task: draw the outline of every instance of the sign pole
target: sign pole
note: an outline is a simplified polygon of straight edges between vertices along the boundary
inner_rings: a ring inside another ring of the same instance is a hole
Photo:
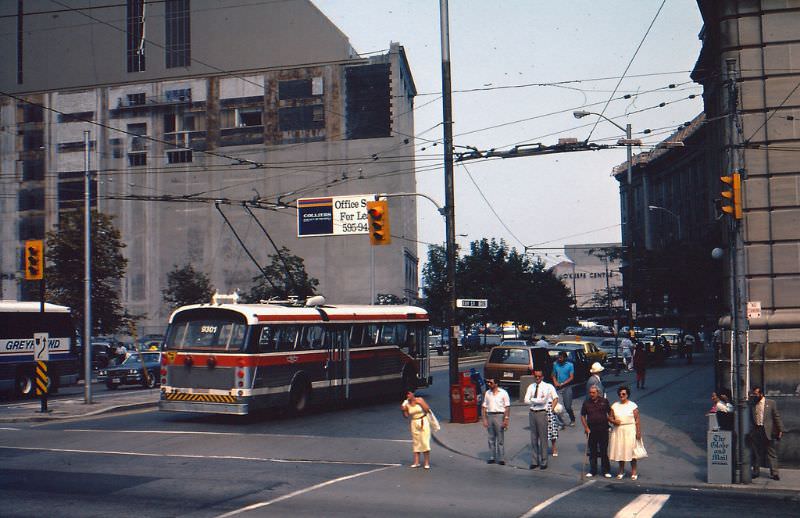
[[[48,333],[34,333],[34,359],[36,363],[35,376],[36,391],[40,398],[41,407],[40,408],[40,413],[48,413],[47,403],[48,404],[47,398],[49,381],[47,369],[47,363],[49,360],[49,352],[48,347],[49,337]]]

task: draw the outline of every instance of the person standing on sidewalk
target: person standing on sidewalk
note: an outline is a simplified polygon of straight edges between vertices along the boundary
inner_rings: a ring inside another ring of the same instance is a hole
[[[647,352],[642,343],[637,343],[633,358],[633,366],[636,373],[636,387],[644,389],[645,387],[645,382],[647,362]]]
[[[489,378],[486,382],[488,389],[483,398],[483,424],[488,432],[488,441],[490,457],[487,461],[488,465],[496,462],[501,465],[505,465],[504,448],[504,433],[509,424],[510,410],[510,399],[507,391],[497,385],[495,379]]]
[[[542,335],[539,340],[535,343],[535,347],[542,347],[546,348],[551,346],[547,340],[546,340],[545,336]]]
[[[774,400],[766,399],[759,385],[752,388],[752,401],[750,409],[751,425],[750,439],[752,455],[752,477],[757,478],[760,474],[760,469],[766,456],[769,464],[771,479],[780,480],[777,453],[777,444],[782,437],[784,429],[782,421]]]
[[[575,427],[575,416],[572,407],[572,397],[573,389],[570,384],[574,378],[574,366],[571,362],[567,361],[566,353],[562,351],[558,355],[556,363],[553,364],[552,371],[552,376],[553,386],[557,389],[558,398],[563,407],[563,411],[558,415],[562,428],[568,424]],[[569,423],[567,423],[567,415],[569,418]]]
[[[617,479],[623,479],[625,474],[625,462],[630,461],[631,465],[631,480],[638,480],[637,461],[633,452],[637,440],[641,440],[642,436],[638,407],[629,397],[630,391],[628,387],[623,385],[618,388],[619,401],[612,404],[610,412],[610,422],[615,425],[609,439],[609,451],[608,455],[610,460],[618,461],[619,465]]]
[[[528,387],[523,400],[526,404],[530,404],[529,419],[531,442],[531,462],[529,469],[539,468],[546,469],[548,461],[548,408],[554,408],[558,402],[558,396],[554,387],[543,380],[543,373],[540,369],[534,372],[535,382]]]
[[[632,341],[627,337],[626,337],[621,340],[620,346],[622,351],[622,355],[625,366],[625,368],[629,371],[633,370],[632,362],[634,345]]]
[[[587,380],[586,385],[586,394],[589,395],[591,387],[596,387],[601,397],[605,397],[605,391],[604,386],[600,377],[600,373],[604,371],[604,367],[598,362],[594,362],[590,369],[590,376]]]
[[[411,468],[420,468],[420,453],[422,453],[424,460],[424,469],[430,469],[430,450],[431,426],[428,416],[430,408],[423,398],[417,396],[411,391],[406,392],[406,398],[401,405],[401,409],[405,417],[409,419],[410,423],[410,430],[412,438],[413,464],[410,465]]]
[[[610,405],[607,399],[601,396],[597,386],[591,386],[588,391],[589,396],[584,402],[580,410],[581,419],[587,438],[587,446],[589,455],[590,469],[586,476],[591,478],[597,474],[597,458],[600,457],[602,472],[605,478],[611,478],[610,465],[608,454],[610,411]]]

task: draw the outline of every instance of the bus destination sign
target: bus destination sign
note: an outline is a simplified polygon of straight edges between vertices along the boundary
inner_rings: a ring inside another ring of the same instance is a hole
[[[457,307],[464,308],[483,309],[488,307],[488,299],[457,299],[456,304]]]
[[[301,198],[297,200],[298,218],[298,237],[364,234],[369,232],[366,203],[376,198],[374,194],[341,196],[310,198]]]

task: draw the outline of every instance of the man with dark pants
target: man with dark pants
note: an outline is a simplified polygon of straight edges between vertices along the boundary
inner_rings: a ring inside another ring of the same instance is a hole
[[[552,377],[553,385],[557,391],[558,397],[561,402],[564,409],[558,417],[563,427],[568,425],[575,426],[575,416],[572,407],[572,402],[573,388],[570,384],[574,378],[574,366],[571,362],[567,361],[566,353],[562,351],[558,355],[557,362],[552,365]],[[569,419],[569,424],[567,421],[567,415]]]
[[[600,395],[598,386],[590,386],[588,396],[584,402],[580,411],[581,421],[588,439],[588,446],[590,468],[587,477],[594,477],[597,473],[597,458],[600,457],[602,472],[605,478],[611,478],[608,453],[609,431],[609,420],[610,406],[608,400]]]
[[[552,409],[557,405],[558,398],[555,388],[543,380],[543,372],[537,369],[534,373],[535,382],[528,387],[523,401],[530,405],[529,420],[531,439],[531,462],[529,469],[539,468],[546,469],[548,461],[548,437],[547,433],[548,423],[548,404]]]
[[[483,398],[483,424],[488,432],[488,441],[490,453],[490,457],[486,462],[491,464],[496,462],[501,465],[505,465],[504,452],[504,432],[508,428],[510,409],[510,399],[508,393],[497,385],[494,379],[490,378],[485,380],[488,388]]]
[[[755,386],[752,390],[752,403],[750,408],[751,426],[750,439],[752,451],[752,477],[757,478],[760,474],[760,469],[766,456],[769,465],[771,478],[775,480],[780,480],[777,453],[777,443],[781,438],[784,430],[782,421],[775,402],[764,397],[761,387]]]

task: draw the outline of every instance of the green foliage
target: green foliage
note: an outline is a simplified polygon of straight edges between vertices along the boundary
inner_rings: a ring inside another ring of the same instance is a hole
[[[263,268],[266,274],[266,278],[262,275],[253,278],[255,284],[244,298],[246,302],[254,303],[259,301],[272,299],[285,300],[291,296],[295,296],[302,300],[314,295],[319,282],[316,278],[309,277],[305,269],[304,260],[300,257],[291,254],[289,249],[282,246],[278,253],[269,255],[271,263]]]
[[[172,309],[182,306],[192,304],[206,303],[210,302],[214,289],[211,285],[210,280],[205,273],[196,271],[192,265],[189,263],[180,268],[174,264],[174,269],[167,274],[167,288],[162,290],[162,297],[164,301]]]
[[[458,310],[456,318],[459,323],[472,324],[479,322],[501,322],[509,320],[522,324],[528,324],[541,331],[561,329],[573,316],[569,290],[539,262],[534,263],[502,241],[482,239],[471,243],[469,253],[458,260],[456,266],[456,298],[488,299],[489,307],[484,310]],[[428,252],[428,261],[423,268],[422,276],[424,304],[434,325],[442,325],[444,311],[447,304],[445,288],[446,284],[446,257],[444,247],[431,245]]]
[[[126,328],[139,317],[130,315],[121,305],[119,291],[120,280],[124,278],[127,262],[120,251],[126,246],[122,241],[119,230],[115,227],[111,216],[93,211],[91,217],[91,264],[92,334],[111,334]],[[85,282],[84,213],[79,211],[61,213],[56,231],[46,233],[46,292],[49,301],[70,307],[76,320],[82,325],[84,320]]]
[[[379,293],[376,297],[375,305],[403,305],[407,304],[407,299],[398,296],[393,294],[387,294]]]

